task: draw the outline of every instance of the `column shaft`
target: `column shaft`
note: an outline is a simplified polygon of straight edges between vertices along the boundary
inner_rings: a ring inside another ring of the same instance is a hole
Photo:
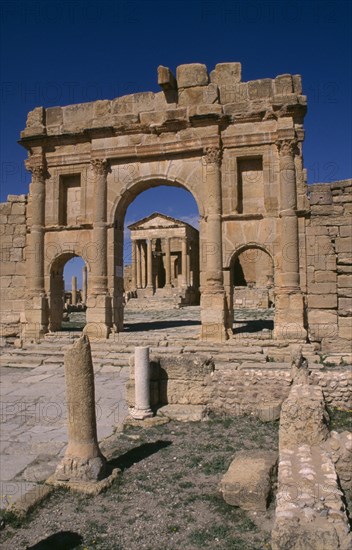
[[[72,276],[71,296],[71,301],[72,305],[76,305],[77,303],[77,278],[76,276]]]
[[[137,288],[141,288],[141,252],[140,241],[136,241],[136,274]]]
[[[165,243],[165,270],[166,278],[165,283],[167,287],[171,287],[171,261],[170,242],[170,238],[166,236]]]
[[[181,284],[183,288],[187,287],[187,241],[185,236],[182,240],[182,247],[181,251],[182,257],[181,256],[182,267],[182,271]]]
[[[132,290],[135,290],[137,285],[137,267],[136,260],[137,262],[136,251],[137,246],[135,240],[132,240]]]
[[[82,271],[82,303],[85,304],[86,304],[87,298],[87,266],[83,266]]]
[[[147,287],[149,288],[153,288],[153,259],[152,248],[153,244],[152,239],[148,239],[147,244]]]
[[[91,264],[91,272],[92,294],[107,294],[107,229],[106,225],[107,203],[107,182],[108,164],[106,160],[95,159],[91,162],[94,176],[94,195],[93,226],[93,241],[95,248],[95,257]]]

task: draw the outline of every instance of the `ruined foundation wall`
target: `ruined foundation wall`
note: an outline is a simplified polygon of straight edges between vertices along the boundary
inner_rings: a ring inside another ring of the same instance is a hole
[[[352,180],[336,181],[331,184],[315,184],[308,187],[311,210],[310,217],[306,221],[307,261],[307,294],[309,337],[311,341],[321,342],[323,352],[340,352],[351,353],[352,317],[352,226],[351,222],[352,206]]]
[[[0,336],[7,337],[11,337],[18,336],[20,332],[20,315],[24,308],[24,304],[27,292],[26,287],[26,267],[24,257],[25,257],[26,235],[26,221],[27,199],[27,195],[8,195],[8,201],[0,204],[0,224],[1,246],[0,279],[0,300],[1,306],[0,329]]]
[[[291,387],[291,374],[288,368],[275,367],[273,363],[269,363],[269,367],[234,370],[230,369],[215,371],[212,380],[212,388],[210,402],[210,408],[216,412],[240,415],[245,414],[256,414],[260,405],[280,402],[287,398]],[[349,367],[333,368],[325,371],[319,370],[313,371],[311,375],[311,383],[321,386],[327,406],[347,410],[352,407],[352,380]]]

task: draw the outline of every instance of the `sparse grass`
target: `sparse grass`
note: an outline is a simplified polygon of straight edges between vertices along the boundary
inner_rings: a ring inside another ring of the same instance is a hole
[[[335,408],[328,408],[328,411],[330,419],[330,429],[336,431],[341,432],[346,430],[351,432],[352,428],[352,411],[350,410],[348,411]]]
[[[182,425],[175,422],[152,428],[128,428],[124,434],[118,434],[109,442],[108,455],[124,461],[123,473],[106,492],[94,497],[85,497],[69,492],[57,491],[31,517],[27,526],[9,527],[11,540],[7,539],[6,530],[0,533],[0,540],[5,550],[30,547],[49,535],[67,530],[82,536],[83,542],[75,548],[90,550],[138,550],[142,546],[147,550],[163,549],[170,550],[203,548],[207,550],[264,550],[269,532],[256,526],[245,512],[226,503],[218,492],[219,482],[237,450],[248,448],[261,448],[272,449],[277,447],[278,433],[277,426],[262,423],[254,418],[247,416],[232,418],[226,416],[209,421]],[[272,516],[273,510],[269,510],[266,517],[266,527]],[[138,439],[127,437],[138,434]],[[159,445],[167,442],[168,446]]]

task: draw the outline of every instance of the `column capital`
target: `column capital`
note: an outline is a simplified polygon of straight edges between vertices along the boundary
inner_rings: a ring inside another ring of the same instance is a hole
[[[297,152],[298,139],[294,138],[292,139],[285,139],[277,140],[275,143],[278,149],[280,156],[294,156]]]
[[[29,170],[32,174],[32,175],[34,179],[35,177],[36,181],[41,181],[44,182],[46,178],[47,179],[49,175],[47,169],[46,163],[42,161],[40,162],[36,162],[32,159],[28,159],[25,163],[26,169]]]
[[[102,175],[106,176],[110,170],[110,164],[108,160],[106,159],[92,159],[90,162],[93,171],[95,175]]]
[[[203,162],[208,165],[213,164],[220,165],[222,157],[222,151],[221,147],[213,146],[211,147],[206,147],[204,150]]]

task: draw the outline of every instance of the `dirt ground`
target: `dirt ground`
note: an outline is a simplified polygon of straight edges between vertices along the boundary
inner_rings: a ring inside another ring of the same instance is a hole
[[[180,423],[174,422],[146,429],[135,427],[127,427],[122,435],[117,433],[104,443],[105,452],[111,457],[110,464],[123,470],[121,476],[107,492],[95,497],[87,497],[60,490],[55,491],[39,508],[19,525],[8,516],[0,540],[3,550],[15,550],[19,549],[44,550],[94,549],[107,550],[194,550],[201,549],[252,550],[269,549],[274,506],[273,501],[265,514],[246,513],[225,503],[218,492],[218,484],[229,465],[235,452],[244,449],[278,449],[278,422],[263,423],[252,417],[230,418],[219,418],[197,423]]]

